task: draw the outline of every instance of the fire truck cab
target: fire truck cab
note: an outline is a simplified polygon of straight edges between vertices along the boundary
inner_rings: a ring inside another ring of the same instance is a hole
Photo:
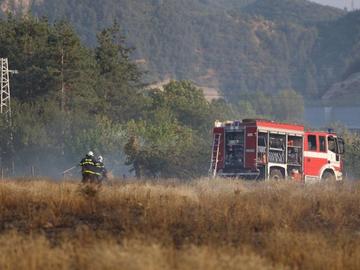
[[[289,179],[306,182],[324,180],[342,180],[343,174],[343,165],[342,156],[344,153],[344,141],[331,131],[325,132],[315,132],[305,131],[304,125],[279,123],[277,122],[259,119],[245,119],[240,121],[216,122],[213,131],[213,141],[211,163],[209,172],[211,176],[230,177],[235,177],[249,179]]]

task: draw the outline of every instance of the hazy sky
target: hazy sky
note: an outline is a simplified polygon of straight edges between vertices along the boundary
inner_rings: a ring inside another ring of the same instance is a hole
[[[345,6],[349,9],[350,9],[352,0],[312,0],[310,1],[316,2],[320,4],[334,6],[340,8],[344,8]],[[356,9],[360,9],[360,0],[353,0],[354,4],[354,6]]]

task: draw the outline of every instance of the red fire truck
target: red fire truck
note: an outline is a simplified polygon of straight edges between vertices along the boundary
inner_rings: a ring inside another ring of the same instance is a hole
[[[339,181],[343,179],[343,163],[342,156],[344,153],[344,141],[333,132],[305,131],[304,125],[280,123],[272,121],[259,119],[245,119],[241,121],[216,122],[213,131],[213,141],[210,171],[209,172],[212,177],[235,177],[249,179],[289,179],[306,182],[324,180],[335,180]]]

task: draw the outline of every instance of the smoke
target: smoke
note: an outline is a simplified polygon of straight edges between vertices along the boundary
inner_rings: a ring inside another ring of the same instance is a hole
[[[87,152],[69,155],[63,155],[49,150],[33,149],[24,149],[23,151],[16,153],[13,159],[11,168],[3,169],[2,173],[4,177],[48,177],[57,180],[65,178],[63,177],[81,179],[81,168],[79,164],[82,158],[83,158]],[[96,156],[101,155],[104,157],[104,163],[107,170],[116,177],[127,177],[131,175],[130,171],[130,167],[125,165],[125,156],[122,151],[115,153],[102,153],[94,151]],[[75,168],[69,171],[67,174],[63,175],[63,172],[75,166]]]

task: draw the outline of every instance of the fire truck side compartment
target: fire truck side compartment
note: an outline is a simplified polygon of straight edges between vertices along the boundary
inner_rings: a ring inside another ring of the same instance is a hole
[[[286,160],[285,155],[286,157],[286,136],[287,135],[283,134],[270,133],[269,136],[269,162],[274,163],[285,164]]]
[[[245,131],[246,136],[245,137],[245,167],[246,169],[255,170],[257,169],[257,161],[256,163],[257,155],[257,127],[255,126],[246,126]]]

